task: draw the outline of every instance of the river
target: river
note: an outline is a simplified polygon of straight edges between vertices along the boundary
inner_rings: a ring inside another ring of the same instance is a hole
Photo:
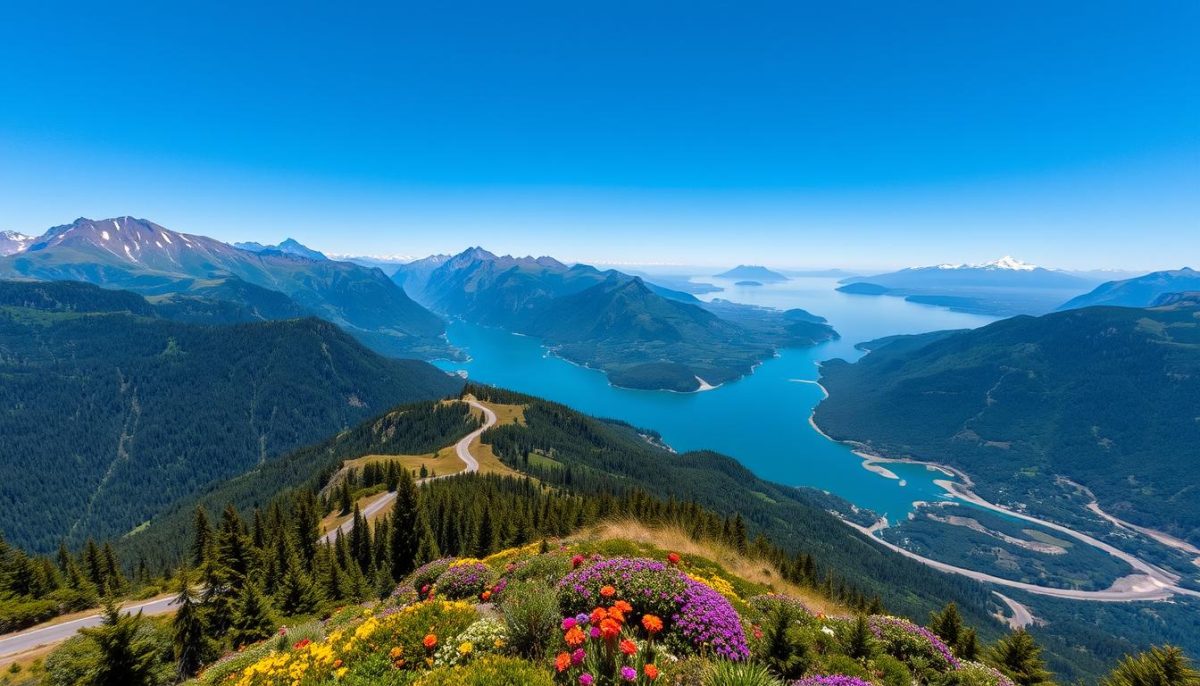
[[[785,283],[739,287],[728,281],[706,277],[701,280],[725,287],[725,291],[705,296],[781,308],[800,307],[828,319],[843,338],[811,348],[782,350],[778,357],[764,362],[752,375],[710,391],[689,394],[622,389],[611,386],[603,374],[549,355],[539,340],[462,322],[453,322],[447,327],[450,341],[470,354],[470,362],[438,362],[441,369],[466,372],[469,378],[561,402],[591,415],[618,419],[660,432],[665,442],[680,451],[711,449],[734,457],[763,478],[790,485],[814,487],[831,492],[896,521],[912,510],[912,502],[951,497],[934,480],[948,477],[919,465],[887,464],[898,479],[889,479],[863,468],[861,460],[843,445],[827,439],[811,426],[808,418],[823,395],[817,381],[819,361],[840,357],[851,361],[861,356],[854,344],[888,335],[982,326],[995,319],[906,302],[900,298],[849,295],[837,292],[834,278],[796,277]]]

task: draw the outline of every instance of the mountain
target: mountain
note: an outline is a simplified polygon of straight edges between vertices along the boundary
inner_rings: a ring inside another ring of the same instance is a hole
[[[1146,307],[1152,305],[1163,294],[1200,290],[1200,272],[1186,267],[1176,270],[1160,271],[1129,279],[1105,282],[1090,292],[1074,298],[1059,307],[1059,311],[1099,305],[1130,307]]]
[[[1016,314],[1043,314],[1054,309],[1063,299],[1086,290],[1092,282],[1064,272],[1047,269],[1006,256],[984,264],[941,264],[931,267],[915,267],[873,276],[856,276],[841,280],[840,292],[861,295],[890,295],[902,297],[909,301],[948,308],[956,311],[999,316],[1010,316]]]
[[[1200,310],[1195,299],[1182,297],[1169,306],[1150,309],[1093,307],[1036,317],[1017,317],[969,331],[895,337],[880,344],[866,344],[872,351],[854,365],[835,360],[822,366],[822,381],[830,396],[816,410],[815,419],[822,429],[836,439],[859,442],[886,456],[909,456],[959,467],[971,475],[980,490],[995,498],[1043,511],[1059,495],[1055,477],[1064,476],[1091,489],[1105,512],[1200,544],[1200,464],[1195,447],[1200,443]]]
[[[5,256],[18,253],[23,251],[27,248],[35,241],[34,237],[11,231],[0,231],[0,256]]]
[[[737,280],[756,281],[762,283],[784,282],[788,280],[788,277],[780,273],[773,271],[761,266],[745,265],[738,265],[738,266],[725,272],[714,275],[718,278],[723,278],[733,280]]]
[[[424,295],[425,288],[433,272],[447,262],[452,256],[440,254],[406,262],[395,269],[392,276],[392,280],[403,288],[409,296],[418,302],[425,304]]]
[[[280,306],[276,309],[290,313],[300,311],[334,322],[377,351],[394,356],[422,356],[443,353],[447,346],[443,338],[444,326],[440,319],[414,302],[380,270],[324,259],[317,260],[278,250],[246,251],[210,238],[171,231],[149,221],[128,217],[100,220],[78,219],[74,223],[52,228],[24,252],[0,259],[0,278],[22,278],[84,281],[107,287],[128,289],[150,296],[174,294],[214,294],[213,288],[235,278],[252,286],[281,293],[294,302],[296,309]],[[222,290],[227,297],[246,289],[242,284],[232,284]],[[263,314],[272,308],[258,308]]]
[[[668,289],[614,270],[602,271],[584,264],[568,266],[550,257],[498,256],[480,248],[472,248],[450,258],[433,257],[400,270],[396,276],[416,298],[434,310],[478,324],[497,327],[541,338],[567,359],[603,370],[614,384],[636,388],[690,391],[736,379],[749,373],[754,364],[773,355],[776,347],[799,344],[808,345],[837,336],[823,320],[792,321],[782,312],[727,303],[716,307],[703,303],[690,294]],[[731,319],[728,313],[741,309],[761,325],[753,331]],[[772,318],[780,320],[774,328],[760,324]]]
[[[265,245],[255,242],[247,242],[233,243],[234,247],[256,253],[273,252],[294,255],[317,261],[330,259],[321,252],[313,250],[291,238],[288,238],[276,245]]]
[[[0,282],[0,433],[0,501],[4,504],[4,536],[26,548],[49,552],[62,536],[76,543],[89,535],[118,537],[141,524],[175,500],[288,451],[323,438],[402,402],[456,393],[462,382],[420,361],[388,359],[368,350],[331,323],[313,318],[219,326],[190,324],[162,319],[154,305],[135,293],[70,282]]]

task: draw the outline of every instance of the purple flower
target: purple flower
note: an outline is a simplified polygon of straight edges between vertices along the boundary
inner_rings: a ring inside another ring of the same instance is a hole
[[[584,673],[580,675],[578,680],[581,686],[591,686],[594,682],[594,677],[589,673]]]
[[[586,656],[586,654],[584,650],[580,648],[573,651],[571,655],[571,660],[573,665],[577,666],[583,662]]]
[[[577,624],[582,625],[586,625],[590,620],[589,614],[584,613],[580,613],[574,617]]]
[[[948,646],[937,636],[927,629],[904,619],[882,615],[872,615],[869,620],[872,633],[884,643],[890,654],[899,659],[905,659],[909,655],[899,654],[905,652],[906,646],[902,644],[901,636],[907,636],[927,645],[931,658],[941,658],[949,669],[958,669],[960,664]]]
[[[791,686],[871,686],[870,683],[856,677],[839,674],[832,674],[828,675],[813,675],[791,682]]]
[[[574,627],[577,623],[576,619],[572,617],[568,617],[563,619],[561,623],[561,630],[566,631]]]
[[[637,673],[635,669],[629,666],[623,666],[620,671],[621,677],[626,681],[635,681],[637,677]]]

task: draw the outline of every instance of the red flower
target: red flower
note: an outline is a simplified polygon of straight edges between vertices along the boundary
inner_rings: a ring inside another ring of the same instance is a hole
[[[621,630],[620,623],[610,618],[606,618],[600,622],[600,628],[602,636],[606,639],[616,638],[620,634]]]
[[[425,636],[422,642],[426,649],[431,650],[437,645],[438,639],[436,635],[432,633]]]
[[[590,618],[590,622],[595,625],[600,623],[603,620],[608,617],[608,611],[601,607],[597,607],[592,612]]]
[[[653,664],[646,664],[644,667],[644,672],[647,678],[651,680],[657,679],[659,675],[659,671],[657,667]]]
[[[571,655],[565,652],[560,652],[555,659],[555,666],[558,672],[562,672],[569,668],[571,664]]]
[[[583,555],[575,554],[571,559],[572,568],[577,568],[582,564],[585,559]]]
[[[651,614],[647,614],[642,617],[641,622],[646,631],[652,635],[660,632],[663,628],[663,621],[658,617]]]
[[[601,588],[599,592],[602,597],[609,598],[616,594],[616,589],[610,585],[606,585]]]
[[[634,655],[637,651],[637,647],[635,643],[628,639],[624,639],[620,642],[619,647],[620,651],[626,655]]]
[[[298,650],[303,648],[311,643],[310,639],[305,638],[297,642],[293,645],[293,649]]]
[[[491,591],[486,590],[481,593],[481,599],[486,602],[490,599],[491,595]]]
[[[679,554],[675,552],[670,552],[667,557],[668,560],[671,564],[676,565],[680,562],[681,558]]]

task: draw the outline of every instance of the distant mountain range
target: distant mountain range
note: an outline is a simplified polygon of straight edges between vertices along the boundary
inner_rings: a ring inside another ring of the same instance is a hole
[[[637,388],[694,391],[706,384],[717,385],[749,374],[754,364],[774,354],[776,347],[814,344],[837,335],[821,318],[731,304],[716,306],[703,303],[690,294],[665,288],[614,270],[602,271],[587,265],[568,266],[550,257],[498,256],[480,248],[472,248],[452,257],[435,256],[403,266],[393,277],[415,298],[437,312],[483,325],[494,326],[543,339],[564,358],[603,370],[614,384]],[[732,312],[756,324],[753,328],[737,321]]]
[[[725,272],[714,275],[718,278],[722,278],[740,281],[753,281],[764,283],[785,282],[789,277],[761,266],[749,265],[738,265],[738,266]]]
[[[233,243],[234,247],[256,253],[265,253],[274,252],[295,255],[317,261],[330,259],[321,252],[311,249],[292,238],[288,238],[276,245],[265,245],[255,242],[243,242]]]
[[[1090,292],[1074,298],[1062,305],[1058,309],[1067,310],[1099,305],[1106,305],[1128,307],[1145,307],[1155,304],[1159,298],[1169,294],[1191,291],[1200,291],[1200,272],[1186,267],[1177,270],[1161,271],[1123,280],[1111,281],[1102,284]]]
[[[981,265],[951,264],[912,268],[871,276],[859,276],[843,279],[839,291],[862,295],[886,295],[903,297],[909,301],[940,306],[959,311],[998,316],[1009,316],[1017,314],[1040,314],[1051,311],[1065,299],[1087,290],[1094,282],[1060,271],[1045,269],[1007,256]]]
[[[394,356],[420,357],[445,354],[444,325],[439,318],[415,303],[380,270],[330,260],[290,239],[277,246],[260,246],[258,251],[241,249],[207,237],[176,232],[142,219],[121,217],[101,220],[81,219],[51,229],[21,252],[0,258],[0,278],[83,281],[107,287],[133,290],[144,295],[175,298],[197,312],[207,308],[225,320],[250,318],[275,319],[311,314],[333,322],[379,352]]]
[[[76,544],[88,535],[117,537],[133,529],[179,497],[196,493],[215,480],[227,478],[291,449],[319,440],[401,402],[442,397],[457,392],[462,382],[419,360],[391,360],[368,350],[336,326],[315,318],[214,326],[169,321],[154,303],[130,291],[103,289],[83,282],[0,282],[0,418],[0,502],[4,502],[4,536],[27,548],[49,552],[63,535]]]
[[[975,330],[895,337],[863,346],[872,351],[854,365],[836,359],[822,366],[822,381],[830,396],[815,411],[819,426],[836,439],[857,441],[886,456],[909,457],[952,465],[967,470],[980,488],[994,498],[1038,508],[1055,508],[1055,478],[1065,476],[1092,489],[1106,512],[1200,544],[1200,465],[1196,448],[1200,440],[1200,301],[1193,294],[1168,297],[1170,305],[1149,309],[1090,307],[1036,317],[1014,317]]]
[[[29,247],[35,240],[35,237],[29,236],[12,231],[0,231],[0,256],[5,256],[21,252]]]

